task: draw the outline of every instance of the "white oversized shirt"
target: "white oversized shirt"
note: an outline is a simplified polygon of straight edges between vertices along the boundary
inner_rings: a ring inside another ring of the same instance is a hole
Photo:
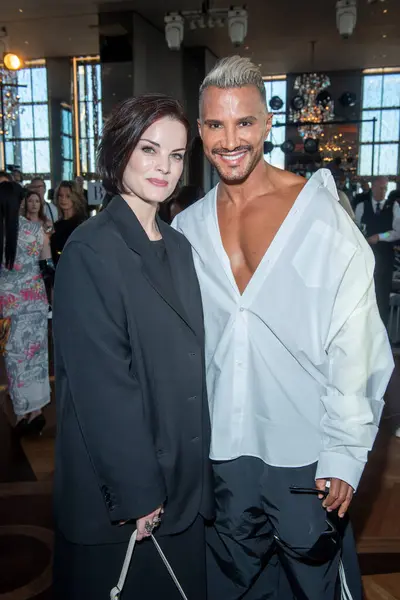
[[[203,300],[205,321],[207,386],[212,427],[211,458],[218,461],[230,460],[244,455],[258,457],[271,466],[298,467],[318,462],[316,478],[340,478],[356,488],[375,438],[383,404],[383,396],[393,369],[393,359],[386,332],[377,310],[373,279],[374,259],[368,244],[339,203],[335,184],[329,171],[321,168],[305,185],[261,261],[243,294],[239,292],[221,238],[217,215],[217,187],[210,191],[203,199],[177,216],[172,225],[190,240]]]

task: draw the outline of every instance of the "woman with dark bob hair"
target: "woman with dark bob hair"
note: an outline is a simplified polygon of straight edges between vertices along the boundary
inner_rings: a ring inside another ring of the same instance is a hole
[[[117,582],[131,533],[137,529],[137,543],[121,597],[127,600],[177,600],[180,596],[150,537],[153,532],[189,600],[206,600],[204,521],[213,517],[212,490],[208,457],[210,430],[205,384],[201,297],[188,241],[157,217],[157,208],[173,194],[183,170],[189,127],[180,105],[168,96],[149,94],[121,102],[106,121],[98,155],[98,169],[107,192],[115,195],[105,209],[75,230],[63,250],[56,273],[53,319],[57,405],[57,425],[55,487],[56,539],[54,573],[55,599],[60,600],[107,600]]]

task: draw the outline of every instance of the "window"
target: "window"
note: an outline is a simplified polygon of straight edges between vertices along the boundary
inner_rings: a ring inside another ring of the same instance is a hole
[[[360,135],[360,151],[358,171],[360,176],[385,175],[398,175],[400,164],[399,144],[400,140],[400,70],[390,69],[381,69],[371,72],[365,72],[363,79],[362,114],[362,119],[369,122],[361,122]]]
[[[62,163],[62,180],[72,180],[74,177],[74,166],[73,143],[73,136],[72,113],[71,107],[63,104],[61,106],[61,141]]]
[[[36,176],[40,176],[45,180],[48,187],[50,186],[50,150],[47,82],[47,71],[44,61],[36,61],[17,72],[17,78],[19,101],[19,113],[15,121],[9,129],[5,143],[6,164],[19,166],[23,172],[25,180],[29,180]]]
[[[273,126],[270,134],[267,140],[272,142],[276,146],[280,146],[285,140],[286,128],[284,125],[286,124],[286,107],[287,95],[286,91],[287,87],[286,76],[282,75],[263,78],[266,91],[267,103],[270,111],[269,102],[273,96],[278,96],[283,102],[283,106],[277,111],[272,111],[274,114],[273,125],[283,124],[283,126]],[[285,167],[285,156],[280,147],[275,147],[270,154],[265,155],[265,159],[272,165],[284,169]]]
[[[101,68],[98,57],[87,57],[89,58],[74,59],[74,87],[76,120],[75,124],[78,135],[78,143],[77,147],[78,161],[78,174],[80,174],[88,180],[92,180],[96,179],[96,153],[102,130],[101,75]]]

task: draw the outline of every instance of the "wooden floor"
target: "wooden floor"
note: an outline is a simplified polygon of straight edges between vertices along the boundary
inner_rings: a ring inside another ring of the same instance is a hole
[[[4,587],[0,579],[0,600],[18,600],[32,598],[39,600],[51,600],[51,559],[51,493],[54,464],[55,412],[54,400],[46,410],[47,425],[42,438],[23,441],[16,447],[9,434],[12,412],[6,399],[5,388],[0,386],[0,565],[2,557],[1,536],[7,534],[8,529],[18,532],[22,525],[20,519],[11,524],[2,520],[2,507],[6,507],[12,521],[15,510],[18,520],[23,513],[25,519],[22,534],[36,539],[35,544],[42,543],[42,547],[22,548],[28,557],[33,552],[41,556],[33,583],[14,590],[12,573],[8,574],[10,578]],[[381,429],[352,506],[352,518],[356,535],[366,600],[400,600],[400,439],[393,436],[393,423],[389,420],[383,420]],[[16,581],[20,580],[22,553],[15,557]],[[400,401],[400,386],[396,385],[394,398]],[[37,521],[33,510],[37,510],[37,517]]]

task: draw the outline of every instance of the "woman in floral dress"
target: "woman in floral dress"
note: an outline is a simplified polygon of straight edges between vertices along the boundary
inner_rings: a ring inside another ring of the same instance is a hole
[[[6,182],[0,184],[0,306],[1,317],[11,317],[11,329],[6,348],[5,361],[8,379],[9,392],[17,420],[16,428],[20,434],[40,433],[46,423],[41,409],[50,402],[50,390],[48,370],[48,306],[45,288],[39,265],[40,260],[49,260],[51,256],[48,239],[43,230],[42,223],[32,222],[19,214],[20,206],[24,191],[18,184]]]

